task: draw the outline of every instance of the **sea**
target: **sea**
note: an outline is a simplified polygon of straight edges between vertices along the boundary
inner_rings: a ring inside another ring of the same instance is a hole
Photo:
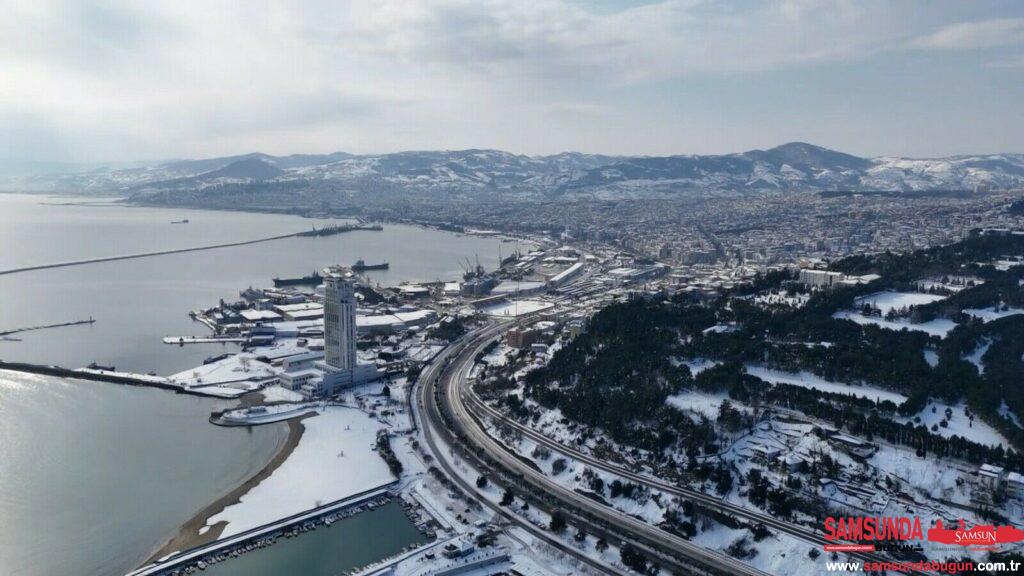
[[[195,513],[262,468],[285,440],[285,424],[246,429],[213,427],[207,421],[210,412],[227,406],[224,401],[173,394],[167,391],[0,371],[0,574],[37,575],[67,574],[98,575],[122,574],[137,567]],[[367,274],[384,287],[408,281],[456,280],[469,261],[492,268],[516,247],[497,238],[462,235],[414,226],[384,224],[383,232],[361,231],[326,237],[299,237],[234,247],[0,275],[0,332],[42,325],[93,319],[93,324],[20,332],[0,340],[0,359],[77,368],[93,362],[120,370],[168,375],[198,365],[207,357],[235,349],[229,345],[163,345],[163,336],[206,335],[209,330],[189,318],[188,312],[236,299],[246,286],[270,286],[274,277],[302,276],[332,264],[389,262],[390,269]],[[251,240],[327,226],[336,222],[288,215],[125,206],[112,200],[0,193],[0,270],[93,258]],[[298,562],[310,575],[319,573],[307,557],[335,554],[321,569],[333,574],[336,563],[353,566],[391,554],[418,541],[418,533],[391,512],[360,519],[359,530],[318,530],[274,552],[246,574],[276,574],[274,567]],[[347,560],[336,558],[342,538],[362,555]]]

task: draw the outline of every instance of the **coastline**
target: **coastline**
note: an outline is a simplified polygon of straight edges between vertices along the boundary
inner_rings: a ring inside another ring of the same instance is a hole
[[[142,562],[140,566],[147,565],[172,553],[185,550],[217,540],[227,525],[227,522],[218,522],[200,535],[200,531],[210,518],[220,513],[227,507],[238,503],[243,496],[269,476],[284,463],[296,448],[304,433],[305,427],[301,421],[316,414],[309,414],[288,421],[289,433],[284,443],[271,460],[257,473],[215,501],[195,513],[190,519],[180,526],[176,534]]]

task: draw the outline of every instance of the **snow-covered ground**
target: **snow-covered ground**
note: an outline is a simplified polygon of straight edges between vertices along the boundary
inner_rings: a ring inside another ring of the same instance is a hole
[[[257,360],[253,353],[244,352],[227,357],[212,363],[201,365],[172,375],[167,379],[172,383],[188,388],[204,389],[208,387],[233,388],[248,391],[259,387],[258,383],[275,377],[280,370],[272,369],[269,365]]]
[[[977,367],[979,374],[984,374],[984,366],[982,362],[982,358],[989,348],[991,344],[990,340],[985,339],[977,345],[975,349],[969,354],[964,356],[964,359],[972,363]]]
[[[692,376],[696,376],[703,371],[718,365],[720,362],[704,358],[697,358],[682,360],[675,358],[670,359],[676,366],[681,365],[686,365],[689,369]]]
[[[717,418],[722,401],[728,398],[728,394],[724,392],[712,394],[694,390],[687,390],[667,398],[666,402],[680,410],[692,412],[713,419]]]
[[[847,384],[832,382],[806,371],[792,373],[768,368],[752,364],[747,364],[746,369],[747,373],[773,384],[779,383],[794,385],[826,392],[830,392],[842,394],[852,394],[874,401],[880,401],[889,400],[898,405],[906,401],[906,397],[901,394],[869,386]]]
[[[1024,314],[1024,309],[1009,307],[1003,310],[1000,306],[981,309],[964,309],[963,312],[968,315],[980,319],[984,322],[987,322],[1014,315]]]
[[[299,402],[303,400],[303,396],[299,392],[286,389],[278,385],[273,385],[263,389],[259,392],[263,397],[265,402],[276,402],[280,401],[291,402]]]
[[[554,306],[552,303],[538,300],[519,300],[499,303],[481,309],[483,313],[491,316],[502,317],[516,317],[526,315],[548,309]]]
[[[903,292],[889,291],[883,291],[855,299],[855,307],[859,308],[866,304],[870,304],[874,307],[880,310],[883,316],[891,310],[895,309],[908,308],[912,306],[926,304],[945,299],[946,296],[931,294]]]
[[[935,349],[929,348],[924,348],[923,351],[924,357],[929,366],[934,368],[938,365],[939,361],[938,353]]]
[[[227,536],[355,494],[390,482],[394,479],[384,461],[373,450],[377,432],[382,427],[359,410],[352,408],[329,406],[317,416],[304,420],[305,432],[295,450],[278,469],[242,497],[238,503],[228,507],[208,521],[209,526],[224,520],[229,523],[221,537]]]
[[[847,319],[861,325],[872,324],[885,328],[898,331],[904,329],[920,331],[936,336],[943,337],[957,325],[949,319],[940,318],[921,323],[913,323],[904,317],[893,320],[888,320],[883,317],[890,311],[942,300],[947,297],[941,295],[905,292],[883,291],[855,299],[855,309],[836,312],[833,317],[839,319]],[[880,310],[882,316],[866,316],[859,311],[866,303]]]
[[[912,323],[905,319],[891,320],[873,316],[869,317],[857,312],[847,311],[839,311],[832,316],[838,319],[847,319],[861,325],[872,324],[888,329],[898,331],[902,330],[921,331],[933,336],[945,337],[957,324],[951,320],[940,318],[921,323]]]
[[[966,405],[962,402],[955,405],[950,405],[937,400],[931,399],[926,407],[919,412],[914,418],[907,418],[902,417],[895,419],[901,423],[910,420],[924,425],[934,433],[947,438],[957,435],[970,440],[985,445],[1010,447],[1009,443],[1000,433],[977,417],[972,421],[965,414]],[[947,427],[940,426],[942,420],[947,420]],[[947,408],[951,416],[947,418]],[[915,418],[921,418],[919,422]]]

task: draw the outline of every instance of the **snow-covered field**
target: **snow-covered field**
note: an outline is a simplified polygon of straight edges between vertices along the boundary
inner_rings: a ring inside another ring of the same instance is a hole
[[[898,310],[945,299],[946,296],[930,294],[888,291],[884,291],[855,299],[855,310],[842,311],[835,313],[833,317],[839,319],[847,319],[861,325],[872,324],[885,328],[898,331],[904,329],[920,331],[939,337],[943,337],[957,325],[953,321],[941,318],[921,323],[912,323],[904,318],[893,320],[887,320],[883,317],[891,310]],[[870,304],[881,311],[882,317],[867,316],[857,311],[866,304]]]
[[[977,345],[975,349],[969,354],[964,356],[964,359],[972,363],[977,367],[979,374],[984,374],[984,366],[982,362],[982,358],[987,351],[991,344],[990,340],[985,339]]]
[[[277,470],[242,497],[238,503],[228,507],[219,514],[209,519],[208,526],[224,520],[228,522],[222,538],[288,516],[391,482],[393,477],[384,461],[373,450],[377,432],[382,426],[360,411],[353,408],[330,406],[322,410],[320,415],[304,420],[305,432],[295,450]]]
[[[999,309],[995,307],[980,309],[964,309],[963,312],[968,315],[980,319],[984,322],[989,322],[1013,315],[1024,314],[1024,309],[1014,308]]]
[[[718,415],[720,406],[723,400],[728,399],[728,394],[724,392],[714,394],[693,390],[687,390],[667,398],[666,402],[679,409],[706,416],[710,419],[715,419]]]
[[[975,442],[985,445],[993,446],[1002,445],[1006,447],[1010,446],[1009,442],[997,431],[977,417],[972,421],[964,414],[965,404],[962,402],[956,405],[951,405],[932,399],[916,416],[921,422],[914,421],[915,425],[919,423],[924,425],[934,433],[947,438],[957,435]],[[940,422],[947,419],[946,409],[950,411],[946,427],[941,426]],[[897,418],[898,422],[902,423],[915,418]]]
[[[897,393],[873,387],[860,385],[854,385],[832,382],[806,371],[791,373],[752,364],[747,364],[746,369],[747,373],[773,384],[779,383],[794,385],[826,392],[845,394],[852,394],[874,401],[880,401],[889,400],[898,405],[906,401],[906,397]]]
[[[930,294],[889,291],[884,291],[855,299],[855,306],[859,308],[867,303],[880,310],[883,315],[894,309],[898,310],[902,308],[925,304],[945,299],[946,296]]]
[[[856,312],[846,311],[840,311],[832,316],[838,319],[847,319],[861,325],[872,324],[888,329],[898,331],[902,330],[921,331],[933,336],[944,337],[956,327],[956,323],[943,317],[925,323],[912,323],[903,319],[890,321],[879,317],[868,317]]]
[[[516,317],[526,315],[548,309],[554,306],[552,303],[536,300],[519,300],[501,303],[483,308],[482,312],[490,316],[505,317]]]

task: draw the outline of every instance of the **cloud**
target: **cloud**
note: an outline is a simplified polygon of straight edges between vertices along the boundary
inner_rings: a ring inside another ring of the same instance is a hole
[[[554,147],[652,150],[643,135],[654,129],[668,142],[675,137],[664,119],[675,116],[685,95],[671,86],[727,86],[738,78],[758,78],[830,63],[859,65],[876,57],[925,47],[1005,45],[1020,37],[1019,17],[968,21],[939,9],[925,18],[920,4],[893,0],[788,0],[780,2],[662,0],[636,5],[605,3],[599,11],[577,0],[308,0],[304,2],[207,0],[201,5],[173,0],[152,0],[142,8],[130,0],[36,1],[0,0],[0,71],[0,118],[14,118],[33,155],[107,161],[236,153],[257,149],[272,153],[338,150],[373,152],[407,148],[504,147],[526,152],[552,152]],[[755,90],[747,96],[753,107],[762,105]],[[701,109],[691,109],[688,116],[700,121]]]
[[[1024,18],[999,18],[970,22],[957,23],[945,26],[929,34],[917,37],[909,43],[911,47],[924,50],[971,50],[1024,44]]]

